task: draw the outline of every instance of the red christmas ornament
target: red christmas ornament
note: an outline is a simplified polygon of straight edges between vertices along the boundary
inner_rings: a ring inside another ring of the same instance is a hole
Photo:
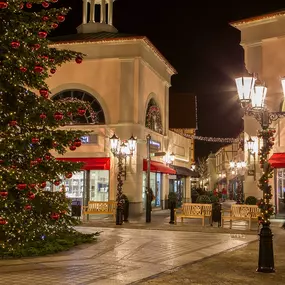
[[[8,3],[4,2],[0,2],[0,9],[4,9],[8,7]]]
[[[21,72],[26,72],[27,70],[27,68],[23,67],[21,67],[19,68]]]
[[[16,126],[17,125],[17,121],[15,120],[13,120],[9,122],[9,125],[12,126]]]
[[[23,183],[21,183],[17,185],[17,189],[20,190],[24,190],[27,186],[27,184]]]
[[[32,8],[32,3],[28,3],[30,2],[26,3],[26,7],[28,8]]]
[[[58,26],[58,24],[56,23],[52,23],[51,26],[51,28],[56,29]]]
[[[37,144],[39,141],[39,139],[35,137],[34,137],[31,139],[32,143],[33,144]]]
[[[48,8],[49,7],[49,3],[47,2],[42,2],[42,6],[45,8]]]
[[[49,19],[49,17],[47,16],[43,16],[42,19],[44,21],[48,21]]]
[[[68,148],[72,151],[76,150],[76,146],[74,145],[72,145]]]
[[[42,163],[43,159],[42,158],[38,158],[36,159],[37,163]]]
[[[72,112],[69,112],[66,114],[70,117],[72,117],[73,116]]]
[[[80,139],[76,139],[74,142],[74,144],[76,147],[80,147],[81,145],[81,140]]]
[[[39,91],[40,95],[46,99],[49,97],[49,93],[47,89],[40,89]]]
[[[78,64],[82,63],[82,61],[83,59],[79,56],[77,56],[75,60],[77,64],[78,62]]]
[[[61,216],[57,213],[53,213],[52,215],[51,213],[51,218],[55,220],[58,220],[60,217]]]
[[[44,55],[40,57],[43,58],[41,59],[47,60],[50,58],[46,55]]]
[[[54,115],[55,120],[59,121],[63,119],[63,114],[59,112],[56,112]]]
[[[40,117],[42,120],[46,119],[47,115],[46,117],[46,114],[42,113],[41,115],[40,113]]]
[[[41,66],[36,66],[35,65],[34,70],[36,73],[41,73],[43,71],[43,67]]]
[[[11,42],[11,47],[15,49],[19,48],[20,47],[20,43],[18,41],[15,41]]]
[[[58,14],[57,19],[59,22],[63,22],[65,20],[65,16],[61,15],[59,15]]]
[[[36,186],[36,184],[32,183],[33,184],[29,184],[29,188],[34,189]]]
[[[31,208],[31,205],[25,205],[24,209],[25,207],[25,210],[31,210],[32,206]]]
[[[28,192],[27,196],[29,200],[33,200],[35,198],[35,194],[32,192]]]
[[[58,145],[58,143],[57,142],[53,142],[52,145],[55,149]]]
[[[34,44],[33,48],[36,50],[37,50],[42,46],[39,44]]]
[[[59,186],[61,182],[62,181],[58,180],[54,182],[54,184],[55,186]]]
[[[40,31],[39,33],[38,31],[38,36],[43,39],[44,38],[46,38],[47,34],[48,33],[44,31]]]
[[[78,113],[80,116],[84,116],[86,112],[86,110],[82,108],[79,108],[78,111]]]
[[[39,163],[35,160],[32,160],[30,163],[31,166],[34,166],[38,164]]]
[[[49,58],[49,61],[53,63],[55,60],[54,58]]]
[[[51,159],[51,155],[50,154],[46,154],[45,157],[46,160],[50,160]]]
[[[64,176],[69,179],[72,177],[72,173],[68,173]]]
[[[0,159],[0,164],[4,162],[4,160]]]
[[[1,218],[0,219],[0,225],[4,225],[8,223],[5,219]]]
[[[42,182],[40,185],[40,188],[45,188],[46,186],[46,182]]]
[[[6,198],[8,196],[8,192],[6,191],[1,191],[0,194],[1,197]]]
[[[20,4],[19,8],[22,9],[24,8],[24,3],[20,3]]]
[[[56,3],[59,1],[57,0],[52,0],[49,2]]]
[[[55,67],[54,69],[53,67],[50,71],[51,74],[54,74],[56,71]]]

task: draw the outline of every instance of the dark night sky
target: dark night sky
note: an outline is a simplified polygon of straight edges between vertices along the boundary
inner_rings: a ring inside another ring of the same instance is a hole
[[[245,70],[243,62],[243,49],[239,46],[240,38],[239,31],[229,26],[229,22],[278,10],[285,9],[284,1],[280,0],[268,1],[253,0],[225,1],[155,0],[117,0],[114,4],[114,25],[120,32],[147,36],[176,69],[179,74],[172,77],[172,92],[191,92],[197,94],[198,108],[198,129],[197,134],[201,136],[222,137],[235,137],[242,128],[241,112],[237,100],[234,78]],[[81,17],[82,5],[80,0],[62,0],[61,4],[70,5],[73,9],[66,21],[57,31],[57,35],[71,33],[75,33],[75,27],[81,23]],[[218,144],[196,141],[196,156],[205,156],[211,151],[215,152],[222,145]]]

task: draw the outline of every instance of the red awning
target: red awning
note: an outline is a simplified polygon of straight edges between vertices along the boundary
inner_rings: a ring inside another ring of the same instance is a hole
[[[176,174],[176,171],[173,169],[160,162],[155,161],[151,161],[151,165],[150,170],[152,172],[159,172],[167,174]],[[145,158],[143,161],[143,171],[147,171],[147,161]]]
[[[270,163],[272,167],[277,168],[285,168],[285,153],[275,153],[270,157],[269,162]]]
[[[98,157],[94,158],[57,158],[58,160],[74,162],[83,162],[84,164],[85,165],[81,168],[84,170],[110,170],[110,158],[108,157]]]

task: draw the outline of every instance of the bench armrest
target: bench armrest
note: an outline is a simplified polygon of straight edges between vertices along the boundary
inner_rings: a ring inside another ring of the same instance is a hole
[[[176,208],[175,207],[174,212],[182,212],[182,208]]]
[[[221,209],[221,214],[223,215],[225,213],[230,213],[230,216],[232,211],[229,209]]]

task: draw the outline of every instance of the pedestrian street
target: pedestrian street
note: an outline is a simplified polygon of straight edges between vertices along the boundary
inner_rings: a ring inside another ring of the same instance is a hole
[[[165,271],[177,270],[178,267],[243,245],[257,239],[256,235],[191,232],[153,230],[106,228],[78,227],[78,230],[87,233],[102,231],[96,243],[84,245],[70,251],[51,256],[5,260],[0,260],[0,273],[1,275],[0,284],[20,285],[22,284],[61,285],[90,285],[94,284],[105,285],[116,284],[120,285],[125,284],[131,284],[137,281]]]

